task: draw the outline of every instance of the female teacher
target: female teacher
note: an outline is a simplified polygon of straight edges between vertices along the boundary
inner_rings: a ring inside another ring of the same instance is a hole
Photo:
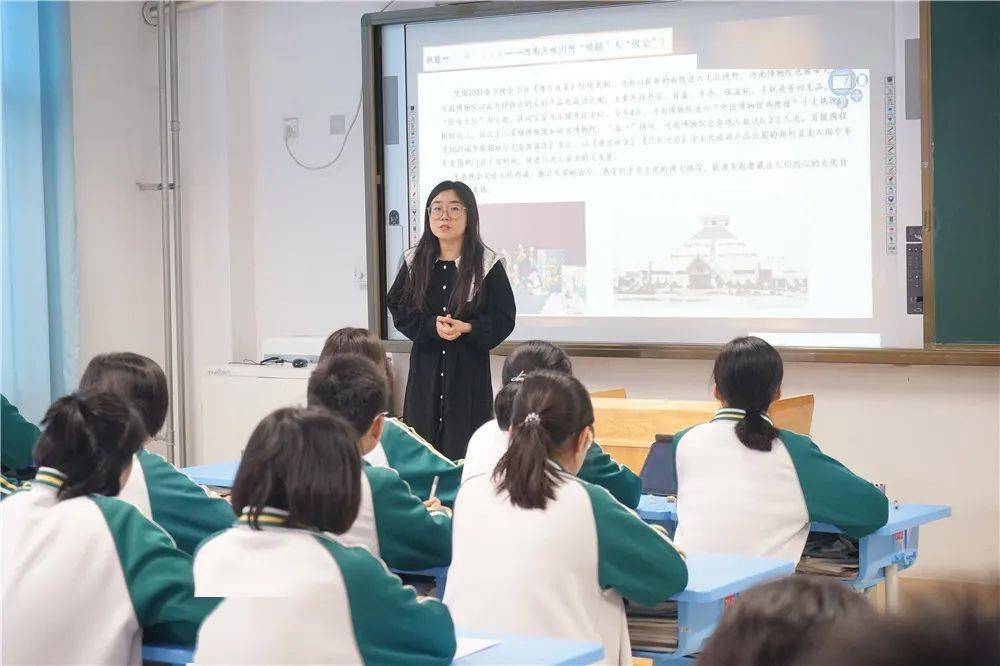
[[[404,406],[404,420],[445,455],[456,460],[464,457],[472,432],[492,417],[492,386],[488,351],[505,340],[514,328],[516,310],[513,294],[501,259],[480,239],[478,207],[473,192],[464,182],[443,181],[432,190],[426,204],[424,231],[417,245],[405,251],[397,276],[386,297],[396,328],[413,341]]]

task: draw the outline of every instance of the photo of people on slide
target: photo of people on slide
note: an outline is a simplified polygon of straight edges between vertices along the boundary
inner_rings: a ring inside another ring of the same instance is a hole
[[[480,204],[482,234],[505,260],[508,275],[518,306],[518,314],[582,314],[586,306],[586,274],[587,252],[585,228],[585,204],[581,202],[542,202],[528,203]]]

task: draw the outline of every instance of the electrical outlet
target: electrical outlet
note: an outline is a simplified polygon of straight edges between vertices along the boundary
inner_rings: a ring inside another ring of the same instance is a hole
[[[330,135],[344,135],[346,131],[346,117],[343,115],[330,115]]]
[[[283,136],[285,140],[298,138],[299,134],[299,119],[296,117],[287,117],[283,119]]]

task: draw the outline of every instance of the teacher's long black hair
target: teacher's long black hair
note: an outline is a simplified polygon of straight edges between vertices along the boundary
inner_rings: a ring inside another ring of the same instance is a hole
[[[480,235],[478,206],[473,192],[465,183],[458,181],[443,181],[432,189],[426,201],[424,212],[424,231],[416,247],[404,298],[405,306],[413,311],[427,313],[426,292],[433,268],[440,255],[440,242],[433,232],[430,222],[430,204],[441,192],[453,190],[466,208],[466,224],[457,279],[449,303],[449,310],[456,319],[461,319],[475,306],[475,302],[480,296],[480,287],[483,281],[483,259],[485,247]],[[468,298],[471,289],[475,296],[471,302]]]

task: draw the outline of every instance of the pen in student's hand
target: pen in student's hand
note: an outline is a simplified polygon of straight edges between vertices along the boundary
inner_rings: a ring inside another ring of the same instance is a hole
[[[439,476],[436,475],[433,479],[431,487],[429,496],[429,500],[435,499],[439,481]]]

